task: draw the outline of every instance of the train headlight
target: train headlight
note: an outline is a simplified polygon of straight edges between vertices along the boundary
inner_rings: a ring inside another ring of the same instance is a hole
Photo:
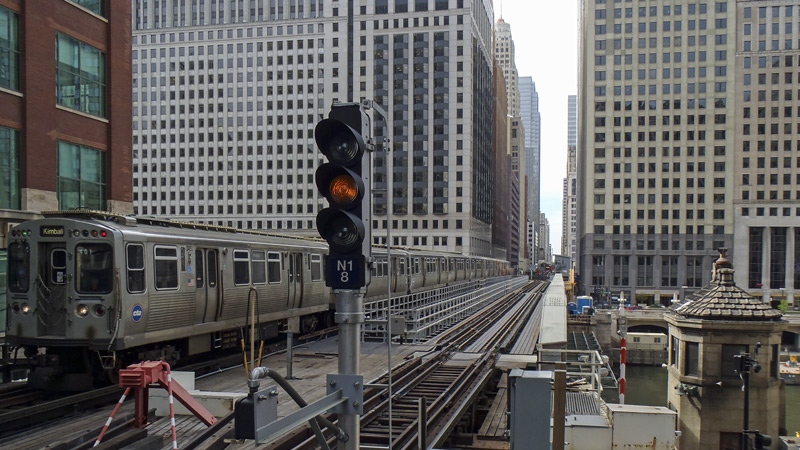
[[[87,316],[89,312],[89,308],[87,305],[83,304],[79,304],[76,308],[76,312],[78,316],[82,317],[86,317]]]
[[[106,312],[106,310],[104,306],[99,304],[94,306],[94,314],[99,317],[103,317]]]
[[[26,315],[30,312],[30,307],[27,303],[23,303],[21,306],[21,312]]]
[[[15,302],[12,306],[12,311],[15,313],[19,313],[20,311],[20,306],[19,304]]]
[[[72,235],[73,233],[73,237],[77,238],[80,237],[81,232],[79,231],[81,230],[74,229]]]

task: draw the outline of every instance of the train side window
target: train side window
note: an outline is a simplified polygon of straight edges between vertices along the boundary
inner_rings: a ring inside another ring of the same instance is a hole
[[[255,250],[251,252],[251,266],[252,280],[253,284],[266,284],[266,253],[263,251],[255,251]]]
[[[246,250],[234,250],[234,283],[237,285],[245,285],[249,284],[250,277],[249,270],[249,252]]]
[[[66,266],[66,249],[54,249],[51,253],[50,257],[51,277],[51,282],[55,284],[63,284],[67,281],[65,280]]]
[[[140,293],[145,291],[145,273],[144,250],[144,246],[140,244],[128,244],[126,249],[127,290],[131,293]]]
[[[309,257],[311,276],[311,281],[322,281],[322,254],[310,254]]]
[[[279,252],[268,252],[268,279],[269,283],[279,283],[281,280],[281,258]]]
[[[160,290],[171,289],[178,289],[178,256],[177,247],[163,246],[155,246],[154,250],[155,268],[155,287]]]
[[[29,288],[30,260],[29,249],[29,244],[24,242],[13,242],[9,244],[7,257],[8,259],[8,288],[11,292],[22,293],[27,292]]]

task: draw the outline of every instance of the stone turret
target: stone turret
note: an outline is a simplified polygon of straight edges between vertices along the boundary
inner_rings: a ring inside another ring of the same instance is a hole
[[[760,371],[751,370],[749,428],[773,436],[774,442],[785,427],[783,383],[779,376],[779,351],[782,332],[786,326],[782,313],[761,300],[754,298],[734,284],[732,264],[725,256],[725,249],[721,249],[710,284],[683,302],[672,307],[665,317],[669,325],[668,397],[671,408],[678,412],[678,428],[681,432],[679,450],[719,448],[738,448],[744,419],[744,397],[741,380],[737,371],[739,359],[735,355],[748,353],[762,366]]]

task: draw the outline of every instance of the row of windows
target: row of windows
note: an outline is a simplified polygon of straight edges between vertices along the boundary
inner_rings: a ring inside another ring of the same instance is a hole
[[[658,110],[659,100],[640,100],[638,101],[617,101],[613,102],[614,111],[621,111],[624,105],[624,110],[629,111],[633,110],[633,104],[637,105],[636,110],[642,111],[647,110]],[[677,110],[681,109],[682,102],[679,98],[674,100],[664,100],[660,101],[662,110]],[[707,99],[700,99],[687,99],[686,104],[688,109],[707,109]],[[726,107],[727,103],[727,98],[718,98],[713,100],[713,104],[714,108],[721,109]],[[596,113],[606,111],[607,105],[607,101],[596,101],[594,107]]]
[[[607,228],[611,229],[614,235],[625,234],[631,234],[635,229],[635,233],[640,235],[645,234],[652,235],[656,234],[656,225],[638,225],[634,228],[630,225],[613,225],[609,227],[603,224],[593,225],[593,233],[597,235],[601,235],[605,234]],[[669,234],[678,235],[683,234],[680,225],[662,225],[660,234],[665,235]],[[692,224],[685,227],[685,234],[690,235],[698,234],[701,235],[705,234],[705,225],[699,225],[695,228]],[[725,225],[712,225],[712,231],[714,235],[725,235]],[[712,248],[719,248],[727,246],[723,241],[715,241]]]
[[[747,207],[743,207],[741,210],[741,215],[747,217],[751,215],[751,211],[754,212],[754,215],[760,217],[766,216],[775,217],[783,216],[784,217],[788,217],[792,216],[792,207],[768,207],[770,208],[760,207],[753,208]],[[795,208],[793,216],[800,217],[800,208]],[[800,190],[797,193],[796,199],[800,201]],[[800,286],[800,282],[796,285]]]
[[[630,249],[654,251],[656,248],[656,238],[640,239],[635,239],[635,246],[631,239],[620,240],[622,239],[613,239],[610,247],[614,250],[632,250]],[[670,240],[662,237],[660,240],[660,251],[681,251],[681,240]],[[705,240],[685,240],[683,249],[691,251],[701,251],[705,250]],[[595,239],[592,247],[596,250],[605,250],[605,239]],[[686,259],[688,264],[696,266],[702,266],[702,261]]]
[[[604,51],[608,48],[612,48],[615,50],[619,50],[623,49],[623,42],[625,50],[630,50],[634,48],[634,38],[614,38],[611,42],[612,47],[609,47],[608,41],[604,39],[596,39],[594,43],[594,50],[600,52]],[[661,38],[661,46],[666,48],[673,47],[680,48],[683,44],[683,36],[665,36]],[[650,48],[659,48],[659,41],[657,37],[639,37],[637,40],[637,48],[641,49]],[[686,36],[687,47],[693,47],[696,45],[703,46],[707,45],[708,40],[704,34],[698,37],[692,36]],[[721,37],[715,37],[715,44],[720,45],[728,40]]]
[[[661,11],[661,15],[666,16],[674,15],[679,16],[683,14],[683,5],[663,5]],[[637,8],[638,17],[642,17],[651,16],[651,17],[660,15],[658,6],[641,6]],[[707,13],[707,3],[692,3],[687,5],[687,13],[691,15]],[[727,4],[724,2],[716,2],[715,7],[715,12],[727,12]],[[626,17],[632,17],[633,13],[633,8],[625,8]],[[615,17],[621,17],[622,12],[622,8],[615,8],[614,13]],[[606,0],[595,0],[595,4],[606,4]],[[619,3],[620,0],[615,0],[614,3]],[[628,4],[632,0],[626,0]]]
[[[667,142],[671,140],[676,141],[682,140],[682,136],[681,131],[662,131],[660,140],[658,137],[658,132],[654,131],[646,132],[643,131],[635,133],[636,139],[633,139],[634,132],[615,132],[612,134],[613,142],[653,142],[662,141]],[[696,135],[694,130],[690,130],[686,132],[686,140],[690,141],[697,140],[706,140],[706,130],[699,130]],[[598,132],[594,134],[594,143],[600,143],[608,142],[606,138],[607,133]],[[714,130],[713,140],[725,140],[727,134],[725,130]],[[797,127],[800,128],[800,123]]]
[[[613,255],[615,256],[596,255],[592,257],[592,285],[598,286],[621,287],[631,286],[631,279],[636,279],[636,286],[643,287],[656,287],[655,279],[661,282],[660,287],[677,287],[681,286],[694,287],[701,287],[703,282],[703,256],[655,256],[651,255],[641,256]],[[679,274],[677,269],[682,266],[685,274]],[[654,264],[656,260],[660,260],[661,264]],[[644,242],[640,238],[637,242]]]
[[[737,356],[745,353],[751,354],[750,346],[745,345],[729,344],[702,346],[698,342],[684,341],[679,340],[676,336],[672,336],[669,349],[669,364],[679,369],[684,376],[701,376],[701,360],[705,364],[706,359],[701,355],[701,351],[709,351],[716,354],[721,351],[720,358],[720,366],[716,368],[703,367],[703,372],[707,375],[717,375],[722,378],[729,378],[739,380],[740,376],[738,369],[741,363]],[[779,377],[778,353],[780,348],[774,344],[771,348],[771,354],[768,359],[769,376],[774,379]]]
[[[706,172],[705,162],[697,162],[696,167],[694,162],[661,162],[660,173],[670,173],[668,172],[681,173],[683,169],[687,172],[695,172],[695,166],[698,172]],[[646,163],[642,162],[635,164],[636,168],[635,172],[640,173],[654,173],[658,171],[656,162]],[[612,163],[613,173],[633,173],[634,163]],[[713,172],[725,172],[725,161],[718,161],[714,163]],[[606,163],[594,163],[594,173],[606,173]]]
[[[59,105],[100,117],[106,117],[106,70],[104,53],[97,49],[62,33],[56,33],[55,45],[56,55],[56,98]],[[18,15],[6,8],[0,6],[0,87],[15,90],[20,88],[20,52]],[[85,7],[97,9],[102,14],[102,6],[92,1],[75,1]]]

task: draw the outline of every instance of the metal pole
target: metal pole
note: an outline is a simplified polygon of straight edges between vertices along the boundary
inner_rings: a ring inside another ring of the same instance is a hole
[[[749,402],[750,380],[750,372],[749,368],[750,364],[749,360],[749,354],[744,356],[745,362],[745,368],[742,375],[743,376],[744,390],[744,409],[743,420],[742,449],[745,450],[750,448],[749,435],[747,432],[749,429]]]
[[[293,379],[293,332],[288,330],[287,335],[287,362],[286,379]]]
[[[364,313],[363,292],[359,290],[343,289],[334,291],[336,298],[336,322],[339,326],[339,357],[338,366],[340,375],[358,375],[360,371],[359,359],[360,355],[360,332],[361,326],[364,322]],[[356,414],[339,414],[339,425],[349,437],[348,442],[341,443],[341,450],[358,450],[360,445],[360,416]]]

